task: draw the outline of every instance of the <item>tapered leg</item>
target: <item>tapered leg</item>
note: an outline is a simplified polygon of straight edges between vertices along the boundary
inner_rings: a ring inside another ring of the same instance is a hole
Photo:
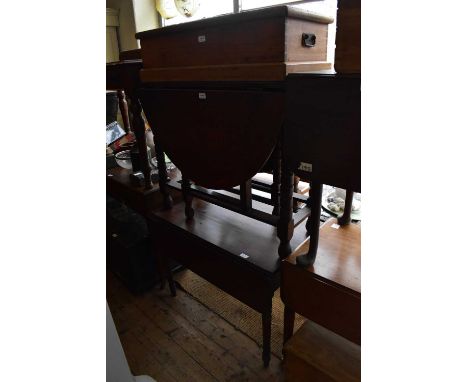
[[[271,309],[272,311],[271,303],[270,299],[270,305],[266,312],[262,312],[262,318],[263,340],[263,349],[262,356],[264,367],[268,367],[270,362],[271,354]]]
[[[156,245],[157,244],[153,243],[153,250],[156,255],[157,262],[158,268],[158,273],[160,280],[160,290],[164,289],[165,285],[166,277],[166,273],[164,260],[163,260],[161,255],[157,253],[156,248],[155,250]]]
[[[176,290],[175,283],[173,279],[172,271],[169,266],[168,263],[166,255],[165,257],[165,267],[167,271],[167,277],[171,294],[172,296],[176,296]]]
[[[281,171],[280,214],[277,230],[277,234],[280,240],[280,244],[278,250],[279,258],[285,258],[292,252],[290,244],[290,241],[293,235],[294,227],[294,222],[292,217],[293,209],[293,188],[294,176],[292,171],[290,170],[283,164]]]
[[[194,211],[192,207],[193,196],[192,195],[190,189],[190,182],[182,173],[182,191],[185,204],[185,213],[187,220],[188,220],[192,219],[194,215]]]
[[[346,190],[345,205],[344,211],[342,215],[337,219],[339,224],[342,225],[346,225],[350,224],[351,220],[352,205],[354,194],[354,192],[350,190]]]
[[[163,290],[165,286],[166,282],[167,279],[168,282],[170,291],[172,296],[176,296],[176,291],[175,282],[174,282],[171,268],[169,266],[168,257],[164,254],[160,254],[161,262],[161,266],[163,277],[161,283],[160,289]]]
[[[309,182],[309,196],[307,200],[307,205],[310,209],[312,198],[312,189],[313,185],[312,182]],[[311,228],[310,223],[311,221],[309,217],[306,222],[306,230],[309,235],[310,235],[310,230]]]
[[[276,146],[272,155],[273,157],[273,182],[271,188],[271,198],[273,206],[273,210],[272,215],[278,216],[280,212],[280,195],[281,173],[281,149],[279,141]]]
[[[309,192],[310,198],[310,206],[311,212],[307,223],[308,231],[310,235],[309,249],[308,253],[300,256],[296,257],[296,264],[302,267],[307,267],[314,263],[316,257],[318,245],[320,224],[321,208],[321,203],[323,187],[323,184],[317,183],[313,183],[311,188]]]
[[[151,179],[151,168],[149,163],[149,159],[147,153],[146,137],[145,130],[145,125],[144,120],[142,116],[142,110],[139,99],[133,96],[129,97],[132,121],[132,127],[135,134],[136,139],[139,151],[139,157],[145,181],[145,189],[152,189],[153,185]]]
[[[155,153],[157,161],[158,170],[159,184],[160,192],[162,193],[164,206],[167,210],[173,206],[173,201],[168,189],[167,182],[167,178],[168,178],[164,152],[162,149],[160,144],[157,138],[157,134],[153,129],[153,138],[155,149]]]
[[[124,126],[124,130],[128,133],[130,130],[130,125],[128,109],[128,105],[126,100],[124,91],[122,90],[118,90],[117,93],[119,103],[119,107],[121,114]]]
[[[294,179],[293,192],[296,193],[298,192],[298,186],[300,179],[298,176],[294,176]],[[298,201],[293,199],[293,211],[295,214],[298,210]]]
[[[285,345],[288,340],[292,337],[294,329],[295,313],[291,308],[286,305],[285,304],[284,315],[284,325],[283,342],[283,346]]]

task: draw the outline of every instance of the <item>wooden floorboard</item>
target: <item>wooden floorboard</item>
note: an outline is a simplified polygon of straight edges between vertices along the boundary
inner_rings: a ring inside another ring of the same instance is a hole
[[[170,296],[168,290],[160,291],[158,287],[140,296],[133,296],[112,273],[107,272],[107,300],[131,370],[135,375],[146,374],[151,376],[159,382],[190,381],[283,381],[284,377],[280,360],[273,354],[269,369],[262,366],[261,350],[256,343],[219,316],[181,290],[177,291],[177,297]]]

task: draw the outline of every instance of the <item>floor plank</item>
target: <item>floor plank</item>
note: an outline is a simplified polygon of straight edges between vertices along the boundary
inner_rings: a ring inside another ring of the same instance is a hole
[[[270,368],[264,368],[261,356],[261,350],[254,341],[232,326],[231,324],[215,313],[209,310],[199,302],[180,290],[176,298],[161,295],[161,299],[175,311],[184,317],[195,327],[202,332],[212,341],[216,343],[235,357],[239,362],[247,367],[257,376],[259,381],[282,381],[281,360],[273,355],[270,364]]]
[[[108,300],[110,309],[132,372],[136,375],[145,374],[150,375],[159,382],[166,380],[173,381],[217,381],[214,377],[196,362],[181,346],[174,342],[170,336],[165,333],[138,308],[135,301],[139,298],[134,299],[127,291],[121,290],[118,297],[114,296]],[[153,374],[149,374],[152,369]]]
[[[161,291],[157,288],[141,296],[132,295],[111,272],[107,273],[107,300],[132,372],[137,375],[142,374],[150,375],[159,382],[189,381],[283,381],[284,377],[280,360],[274,355],[269,368],[262,368],[261,350],[254,341],[235,328],[229,323],[184,292],[179,289],[176,297],[170,296],[167,290]]]

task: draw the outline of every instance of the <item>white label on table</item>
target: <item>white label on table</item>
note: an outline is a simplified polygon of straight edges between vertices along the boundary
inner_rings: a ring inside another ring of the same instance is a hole
[[[200,93],[198,94],[199,98],[199,99],[204,100],[206,99],[206,93]]]
[[[335,223],[331,225],[331,228],[338,229],[340,228],[340,225]]]
[[[300,170],[307,172],[312,172],[312,164],[310,163],[301,162],[299,167],[299,171]]]
[[[241,257],[245,259],[249,258],[249,256],[244,253],[241,253],[240,256]]]
[[[206,36],[204,35],[199,35],[198,37],[198,41],[199,43],[203,43],[206,42]]]

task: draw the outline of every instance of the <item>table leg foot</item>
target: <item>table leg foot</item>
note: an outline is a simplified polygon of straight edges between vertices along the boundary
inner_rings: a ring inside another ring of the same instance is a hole
[[[262,355],[263,363],[265,368],[269,366],[270,361],[271,357],[271,305],[269,310],[263,313],[262,316],[263,341],[263,346]]]
[[[172,276],[172,272],[169,268],[168,270],[168,281],[171,294],[172,297],[176,296],[176,288],[175,283]]]
[[[284,346],[288,340],[292,337],[294,329],[295,312],[290,307],[286,306],[285,305],[284,314],[284,323],[283,344],[283,353],[284,351]]]

